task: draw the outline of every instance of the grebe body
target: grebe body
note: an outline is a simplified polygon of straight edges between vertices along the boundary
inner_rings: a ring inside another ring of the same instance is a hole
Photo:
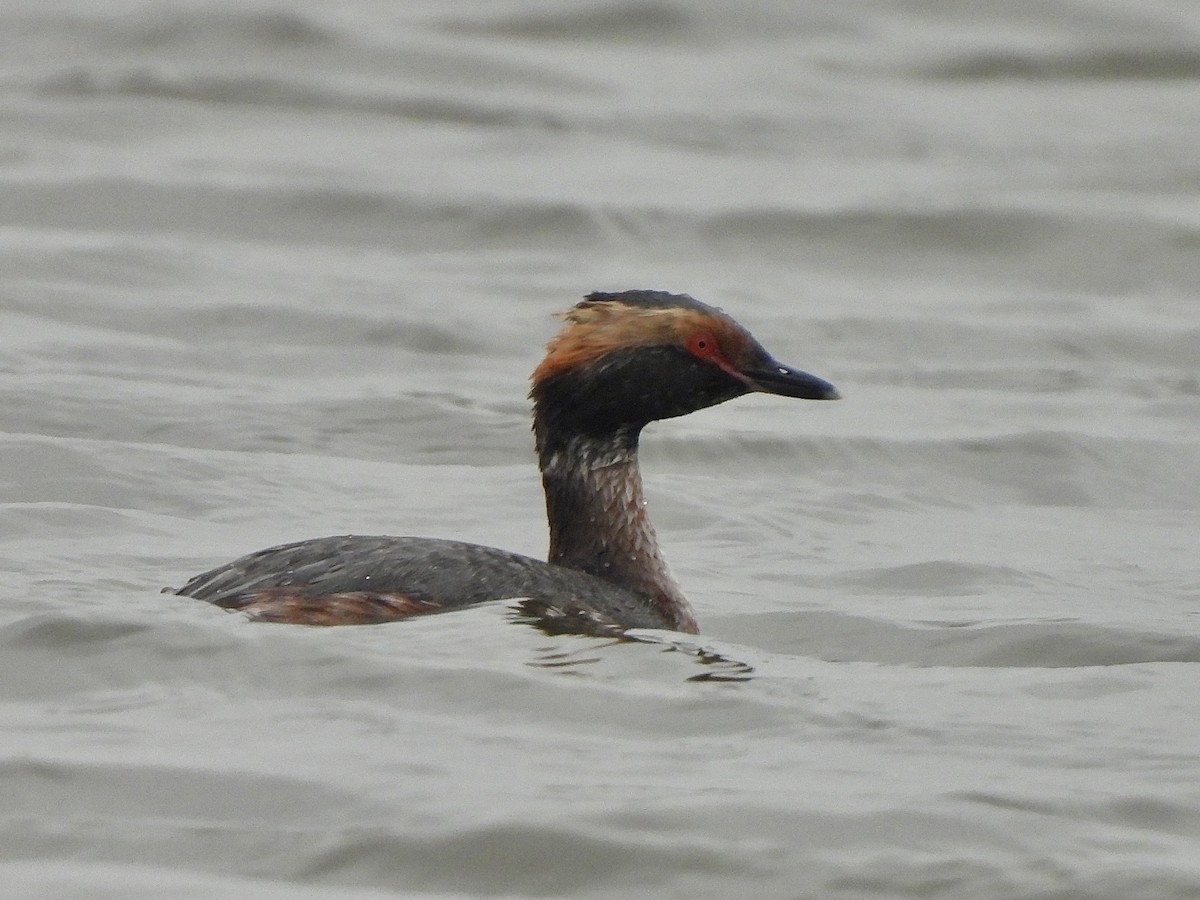
[[[637,456],[640,432],[651,421],[683,415],[755,391],[805,399],[837,399],[837,389],[821,379],[776,362],[750,334],[725,313],[687,296],[655,291],[594,293],[563,315],[566,322],[532,376],[535,443],[545,491],[550,538],[548,562],[486,546],[429,538],[354,535],[307,540],[258,551],[193,578],[176,592],[266,621],[321,625],[378,623],[509,598],[524,598],[525,609],[551,630],[612,635],[629,628],[661,628],[694,633],[699,630],[690,605],[667,569],[646,511]]]

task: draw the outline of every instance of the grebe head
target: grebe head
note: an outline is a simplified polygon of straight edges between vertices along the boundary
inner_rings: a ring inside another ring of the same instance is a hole
[[[594,293],[563,315],[567,324],[547,345],[547,356],[533,373],[531,396],[535,404],[535,426],[541,447],[552,432],[561,439],[574,435],[627,437],[634,444],[642,427],[652,421],[683,415],[755,391],[805,399],[838,399],[838,391],[827,381],[777,362],[750,333],[722,311],[687,296],[657,291],[636,290],[617,293]]]

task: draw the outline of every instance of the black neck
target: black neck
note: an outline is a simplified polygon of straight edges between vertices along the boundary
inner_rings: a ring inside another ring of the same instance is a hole
[[[607,435],[557,434],[541,416],[535,416],[539,458],[545,492],[550,536],[549,563],[584,571],[647,596],[678,629],[695,631],[695,622],[689,605],[671,576],[658,547],[655,531],[647,515],[637,455],[638,429],[620,429]]]

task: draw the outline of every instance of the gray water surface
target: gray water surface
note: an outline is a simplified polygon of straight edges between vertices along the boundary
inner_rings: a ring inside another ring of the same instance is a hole
[[[0,874],[5,896],[61,898],[702,897],[805,898],[1193,898],[1200,895],[1200,426],[1200,13],[1192,0],[977,3],[611,2],[97,3],[8,3],[0,13]],[[704,633],[637,644],[547,635],[515,623],[504,604],[382,627],[323,629],[260,625],[158,589],[257,547],[339,532],[427,534],[545,554],[545,523],[528,422],[527,379],[560,312],[589,290],[681,290],[728,309],[782,360],[833,380],[846,399],[833,405],[754,396],[647,430],[643,451],[652,516]]]

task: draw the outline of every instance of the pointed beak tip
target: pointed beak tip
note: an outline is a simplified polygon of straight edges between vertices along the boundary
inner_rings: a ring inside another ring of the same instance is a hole
[[[816,400],[841,400],[841,394],[834,385],[814,375],[779,364],[775,364],[749,376],[754,389],[762,392],[801,399]]]
[[[842,396],[839,390],[833,385],[826,382],[822,382],[824,383],[811,385],[813,391],[804,398],[823,401],[841,400]]]

